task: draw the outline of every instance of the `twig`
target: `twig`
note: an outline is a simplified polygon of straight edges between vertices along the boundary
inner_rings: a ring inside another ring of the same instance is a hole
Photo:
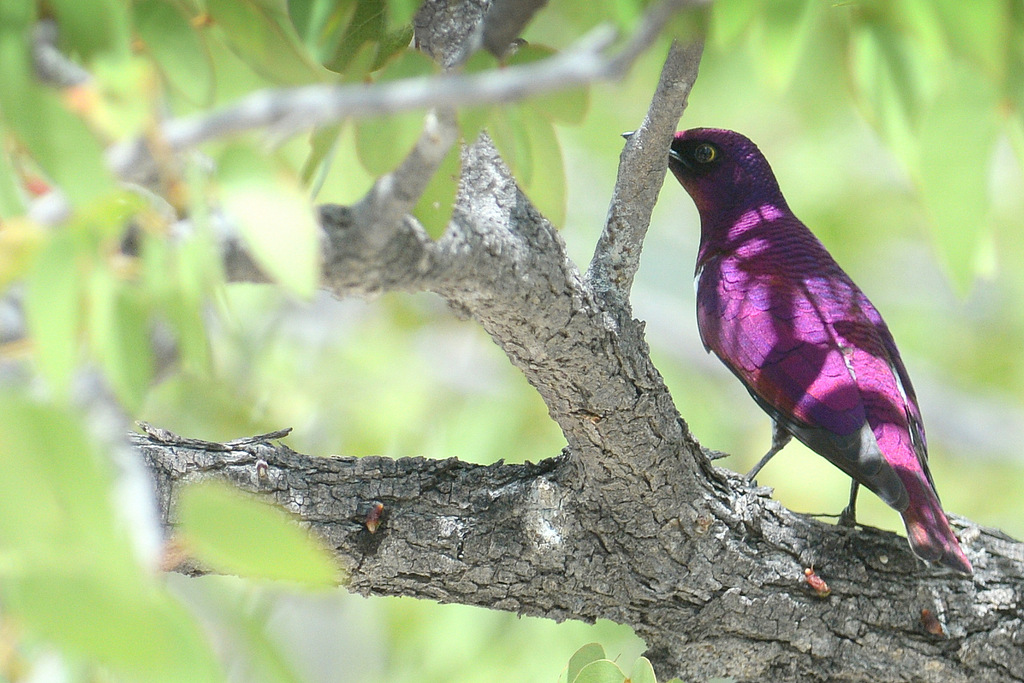
[[[587,273],[587,279],[596,292],[603,296],[614,296],[621,302],[627,302],[634,277],[638,268],[643,242],[666,171],[670,139],[685,108],[689,93],[696,79],[704,42],[699,40],[684,46],[673,43],[666,61],[653,99],[644,121],[630,138],[621,155],[617,179],[604,229]]]
[[[414,148],[396,170],[378,179],[365,197],[352,207],[354,221],[367,236],[369,246],[376,251],[387,243],[403,217],[410,213],[431,179],[457,138],[458,130],[454,112],[450,110],[428,112],[424,130]]]
[[[40,80],[63,88],[81,85],[92,79],[90,74],[80,66],[67,58],[58,48],[56,44],[58,35],[57,24],[49,18],[38,22],[33,30],[32,51],[33,64],[37,76]]]
[[[541,9],[547,4],[547,0],[492,0],[485,13],[481,24],[482,34],[482,44],[487,50],[499,58],[503,57],[511,44],[533,17],[535,13]]]
[[[423,108],[445,107],[450,108],[517,101],[530,96],[582,86],[596,81],[621,78],[639,55],[648,47],[675,12],[685,7],[705,4],[706,0],[665,0],[641,22],[641,26],[616,55],[606,54],[614,40],[614,31],[608,26],[599,27],[585,36],[570,49],[542,61],[492,72],[421,77],[371,85],[315,85],[298,88],[261,91],[248,96],[232,106],[207,114],[168,121],[162,127],[163,142],[170,151],[180,151],[210,140],[259,129],[269,129],[280,136],[354,117],[365,117]],[[149,159],[145,140],[137,139],[116,146],[108,152],[108,162],[119,177],[129,176]]]

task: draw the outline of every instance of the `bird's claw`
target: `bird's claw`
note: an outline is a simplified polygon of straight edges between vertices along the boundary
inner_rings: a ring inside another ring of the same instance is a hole
[[[837,526],[849,527],[857,526],[855,509],[851,506],[846,506],[839,515],[837,522]]]

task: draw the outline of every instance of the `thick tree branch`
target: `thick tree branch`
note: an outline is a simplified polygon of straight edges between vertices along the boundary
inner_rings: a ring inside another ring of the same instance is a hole
[[[740,680],[1011,681],[1024,679],[1022,604],[1024,597],[1024,544],[970,524],[961,535],[978,572],[973,581],[923,567],[897,535],[872,529],[847,530],[789,512],[769,499],[767,490],[746,490],[740,477],[722,471],[728,485],[709,496],[701,510],[680,505],[675,516],[660,518],[638,503],[643,496],[620,492],[595,516],[593,495],[581,489],[566,455],[534,465],[473,465],[453,460],[365,458],[309,458],[281,446],[244,440],[229,446],[139,436],[133,438],[156,476],[165,520],[173,528],[173,502],[181,485],[207,477],[223,477],[241,488],[270,497],[297,514],[333,549],[347,572],[349,589],[365,595],[401,595],[483,606],[558,620],[607,618],[631,626],[646,639],[660,670],[691,680],[726,674]],[[830,584],[831,596],[823,598],[807,584],[802,569],[810,567]],[[383,505],[382,523],[372,534],[366,526],[367,513],[376,502]],[[935,625],[922,611],[934,614],[943,633],[934,633]]]

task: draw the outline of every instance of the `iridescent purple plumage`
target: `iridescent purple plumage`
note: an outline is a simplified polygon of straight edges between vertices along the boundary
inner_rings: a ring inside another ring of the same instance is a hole
[[[937,561],[964,574],[973,572],[942,510],[927,465],[926,438],[914,391],[891,335],[879,313],[818,240],[790,211],[769,165],[755,145],[742,135],[726,130],[698,129],[677,133],[670,151],[670,169],[694,200],[701,215],[701,238],[697,261],[697,313],[702,340],[740,380],[775,423],[773,446],[754,472],[794,435],[902,514],[912,549],[923,559]],[[852,516],[856,490],[855,483],[848,514]]]

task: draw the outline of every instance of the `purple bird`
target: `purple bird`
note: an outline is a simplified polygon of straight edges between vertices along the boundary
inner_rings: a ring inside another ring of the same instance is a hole
[[[914,391],[891,334],[879,313],[808,228],[791,213],[768,163],[752,141],[730,130],[695,129],[675,134],[669,157],[669,168],[696,203],[701,219],[701,236],[696,265],[697,315],[702,342],[736,375],[773,421],[772,447],[747,476],[748,481],[794,436],[853,478],[849,504],[839,522],[854,524],[857,487],[861,483],[902,514],[911,548],[920,557],[968,575],[973,573],[940,505],[928,467],[924,428]]]

